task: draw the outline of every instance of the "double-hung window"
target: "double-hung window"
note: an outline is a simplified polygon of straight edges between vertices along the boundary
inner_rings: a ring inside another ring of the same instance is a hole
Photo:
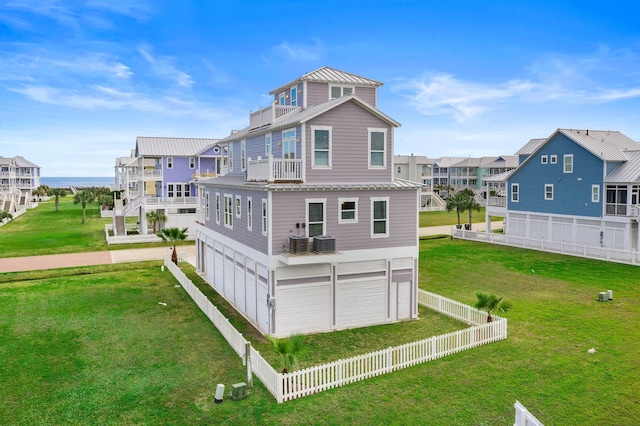
[[[339,210],[338,213],[338,223],[357,223],[358,221],[357,206],[358,198],[339,198],[338,201]]]
[[[512,184],[511,185],[511,201],[514,202],[519,202],[519,184],[515,183],[514,183]]]
[[[208,190],[205,194],[205,215],[207,220],[211,219],[210,218],[210,205],[209,194]]]
[[[233,143],[229,143],[228,148],[228,170],[229,172],[233,172]]]
[[[297,89],[296,87],[292,87],[291,90],[291,103],[290,101],[291,106],[297,106]]]
[[[326,203],[326,199],[307,199],[307,230],[309,238],[325,234],[325,224],[326,212],[325,207]]]
[[[371,238],[385,237],[389,237],[389,226],[388,222],[389,212],[388,208],[389,206],[389,197],[371,197],[371,212],[372,216],[371,229]]]
[[[246,170],[246,142],[243,138],[240,143],[241,166],[241,170],[244,171]]]
[[[271,133],[267,133],[265,136],[265,155],[267,156],[272,155],[272,135]]]
[[[598,185],[592,185],[591,196],[591,201],[594,202],[599,202],[600,200],[600,186]]]
[[[189,157],[189,169],[195,169],[195,165],[196,161],[195,162],[195,157]]]
[[[312,168],[331,168],[331,135],[332,127],[328,126],[311,126],[311,130],[313,137],[313,151]]]
[[[226,227],[233,228],[233,196],[230,194],[224,194],[224,224]]]
[[[215,196],[215,201],[216,219],[215,217],[216,224],[220,224],[221,220],[221,198],[220,193],[216,193]]]
[[[167,169],[172,169],[173,167],[173,157],[167,157]]]
[[[545,184],[544,189],[545,187],[544,199],[547,200],[553,200],[554,196],[554,185],[552,184]]]
[[[268,210],[267,201],[266,199],[262,199],[262,221],[261,219],[262,225],[262,234],[266,236],[268,235]]]
[[[369,168],[386,168],[386,141],[387,129],[368,128],[369,136]]]
[[[241,196],[236,196],[235,199],[235,214],[237,218],[241,218]]]
[[[566,173],[573,173],[573,154],[565,154],[563,158],[563,172]]]
[[[247,197],[247,207],[246,205],[247,211],[246,213],[247,217],[247,228],[250,232],[252,229],[252,197]]]

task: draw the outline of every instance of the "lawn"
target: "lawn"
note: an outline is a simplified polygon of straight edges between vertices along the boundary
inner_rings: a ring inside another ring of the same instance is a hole
[[[67,253],[127,249],[133,247],[129,244],[107,246],[105,238],[105,224],[111,223],[113,219],[100,217],[99,205],[89,204],[86,209],[86,222],[82,224],[82,207],[73,203],[73,195],[60,198],[59,211],[55,211],[54,201],[40,202],[37,208],[29,210],[24,214],[0,228],[0,257],[12,257]],[[159,242],[156,243],[135,244],[135,248],[153,247],[167,244]],[[180,244],[193,244],[193,241],[187,241]],[[133,219],[127,218],[128,223]]]
[[[419,212],[419,227],[442,226],[450,226],[458,223],[457,217],[457,213],[454,211],[449,212],[445,211],[436,211],[432,212]],[[483,223],[485,220],[485,208],[481,207],[480,212],[473,210],[472,219],[473,223]],[[461,224],[468,223],[468,212],[464,211],[460,216]],[[492,221],[502,221],[504,218],[496,217],[492,217]]]

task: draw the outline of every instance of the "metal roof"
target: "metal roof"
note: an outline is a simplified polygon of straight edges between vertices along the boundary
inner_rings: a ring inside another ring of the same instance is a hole
[[[17,156],[9,158],[0,156],[0,165],[12,165],[12,159],[14,162],[13,166],[14,165],[18,167],[40,168],[41,167],[27,160],[23,157],[21,156]]]
[[[639,144],[618,131],[581,130],[575,129],[558,129],[558,132],[563,134],[571,139],[595,155],[606,161],[626,161],[624,151],[640,150],[640,144]]]
[[[305,74],[297,79],[269,92],[271,94],[279,93],[294,85],[304,81],[326,83],[345,84],[357,86],[367,86],[378,87],[384,85],[381,82],[360,76],[355,74],[342,71],[325,66],[311,72]]]
[[[441,168],[445,168],[450,167],[456,163],[457,163],[465,159],[465,157],[440,157],[442,158],[434,159],[434,166]]]
[[[623,153],[628,160],[623,163],[607,176],[604,180],[605,183],[633,183],[640,182],[640,151],[627,151]]]
[[[285,184],[261,182],[247,182],[244,176],[223,176],[213,178],[200,180],[198,183],[202,185],[224,187],[239,187],[247,189],[260,190],[283,191],[326,191],[349,190],[361,190],[412,189],[416,189],[424,187],[422,184],[402,179],[395,179],[389,182],[373,183],[336,183],[298,184]]]
[[[231,142],[243,139],[249,136],[255,136],[281,129],[285,129],[310,120],[334,108],[347,102],[354,102],[374,115],[383,120],[396,127],[400,127],[401,124],[362,100],[354,94],[350,94],[318,105],[314,105],[304,109],[298,109],[283,116],[277,119],[268,125],[253,130],[249,126],[243,129],[233,133],[220,141],[222,143]]]
[[[136,137],[136,156],[195,156],[204,149],[217,143],[220,139],[188,138],[149,137]]]
[[[518,156],[502,156],[495,158],[494,156],[492,161],[485,163],[483,163],[483,167],[490,168],[501,167],[514,168],[518,166],[519,160]]]
[[[534,138],[536,139],[532,139],[519,150],[514,154],[518,155],[529,155],[531,154],[539,148],[547,139],[548,138]]]
[[[430,165],[434,163],[434,161],[425,156],[421,156],[419,155],[415,156],[411,155],[394,155],[393,160],[394,164],[399,165],[409,164],[409,158],[414,157],[416,165]]]
[[[506,182],[510,176],[514,173],[516,169],[513,169],[499,174],[490,176],[485,178],[484,181],[487,182]]]

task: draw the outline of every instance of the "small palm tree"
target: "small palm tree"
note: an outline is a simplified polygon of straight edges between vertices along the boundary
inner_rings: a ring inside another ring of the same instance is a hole
[[[284,363],[283,374],[293,370],[297,364],[298,358],[303,352],[303,348],[305,340],[305,336],[296,334],[286,338],[275,338],[268,336],[265,337],[273,344],[275,350],[282,357],[283,365]]]
[[[171,243],[173,248],[171,261],[177,265],[178,261],[176,246],[177,242],[185,240],[187,236],[187,228],[180,229],[178,228],[166,228],[161,230],[157,235],[159,237],[164,241],[167,241]]]
[[[462,193],[458,193],[452,196],[451,196],[446,199],[446,211],[449,212],[455,210],[457,214],[458,228],[461,228],[461,220],[460,215],[466,208],[467,198]]]
[[[34,190],[33,191],[33,195],[39,197],[41,197],[46,195],[52,190],[46,185],[40,185]]]
[[[471,227],[472,221],[472,213],[474,209],[479,213],[481,209],[481,205],[476,201],[475,196],[475,192],[468,188],[466,188],[459,192],[466,198],[465,203],[464,210],[468,210],[469,223],[469,227]]]
[[[9,219],[10,222],[13,218],[13,215],[10,213],[6,211],[0,211],[0,222],[4,220],[5,219]]]
[[[55,189],[51,189],[48,193],[49,196],[54,196],[55,206],[55,211],[58,212],[59,210],[59,198],[61,197],[65,197],[67,194],[66,190],[62,188],[53,188]]]
[[[506,313],[512,309],[513,305],[511,302],[507,301],[502,297],[498,298],[495,294],[491,294],[479,292],[476,293],[477,298],[477,302],[475,305],[476,308],[487,312],[488,314],[487,322],[489,323],[493,321],[491,313],[495,311]]]
[[[153,233],[156,234],[157,232],[157,224],[161,222],[166,222],[167,218],[167,216],[166,215],[154,210],[155,211],[150,211],[146,213],[146,217],[148,222],[152,223],[153,227]]]
[[[73,204],[81,204],[82,208],[82,224],[85,224],[86,208],[87,204],[91,204],[95,199],[95,193],[90,189],[84,189],[74,195],[74,199]]]

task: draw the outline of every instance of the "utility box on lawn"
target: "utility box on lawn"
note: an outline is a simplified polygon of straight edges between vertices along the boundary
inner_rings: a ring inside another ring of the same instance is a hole
[[[245,382],[241,382],[232,385],[231,396],[229,397],[233,400],[239,400],[248,397],[247,385]]]

